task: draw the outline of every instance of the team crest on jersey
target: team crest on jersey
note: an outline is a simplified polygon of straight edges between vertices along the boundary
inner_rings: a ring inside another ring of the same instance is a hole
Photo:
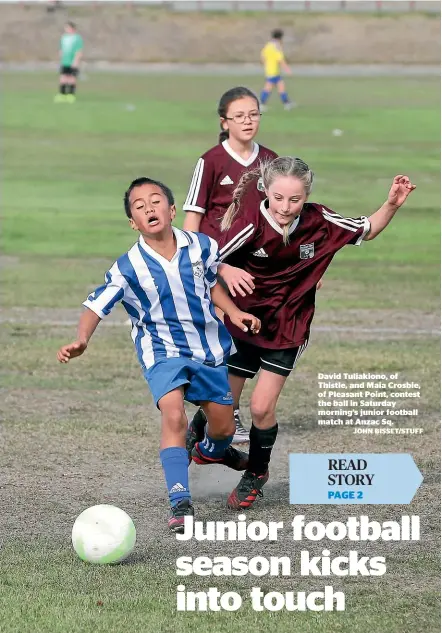
[[[201,278],[204,276],[204,268],[203,263],[201,260],[194,263],[192,264],[194,277]]]
[[[314,257],[314,243],[309,243],[311,244],[300,245],[300,259],[310,259]]]
[[[262,192],[266,191],[265,190],[263,180],[262,178],[259,178],[257,182],[257,189]]]

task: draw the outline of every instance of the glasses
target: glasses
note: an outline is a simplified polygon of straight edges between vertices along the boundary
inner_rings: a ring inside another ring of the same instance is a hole
[[[243,124],[246,120],[248,117],[252,123],[260,120],[262,113],[258,111],[254,111],[247,114],[237,114],[232,117],[223,117],[227,120],[232,120],[234,123],[239,124]]]

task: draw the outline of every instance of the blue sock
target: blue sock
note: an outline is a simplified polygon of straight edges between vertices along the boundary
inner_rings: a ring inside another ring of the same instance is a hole
[[[229,436],[224,439],[216,440],[207,435],[206,431],[205,437],[203,441],[198,443],[198,448],[202,455],[210,459],[217,459],[222,458],[226,450],[230,445],[234,436]]]
[[[170,501],[171,505],[175,505],[182,499],[191,497],[189,489],[188,476],[188,467],[189,463],[187,449],[179,447],[170,447],[160,451],[160,457],[166,481]]]
[[[286,92],[282,92],[284,93],[280,93],[280,97],[283,104],[286,104],[290,102],[288,95]]]
[[[262,91],[260,97],[260,103],[264,105],[267,101],[269,97],[270,93],[270,92],[263,90]]]

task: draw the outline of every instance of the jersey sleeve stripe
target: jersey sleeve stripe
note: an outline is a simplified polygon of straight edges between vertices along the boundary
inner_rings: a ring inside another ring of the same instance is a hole
[[[250,232],[250,233],[246,235],[232,247],[229,251],[225,252],[222,254],[220,254],[220,260],[222,261],[244,245],[244,244],[251,235],[253,235],[253,231]]]
[[[326,214],[339,220],[345,221],[350,223],[359,224],[363,223],[360,218],[352,218],[344,217],[336,213],[328,211],[324,209],[323,208],[323,212]]]
[[[344,217],[339,214],[323,209],[323,215],[326,216],[333,218],[340,221],[347,222],[354,225],[359,225],[363,224],[363,221],[361,217],[357,218],[354,218]]]
[[[368,218],[364,216],[362,219],[364,220],[364,229],[362,233],[354,244],[356,246],[360,246],[365,237],[369,232],[371,228],[371,224]]]
[[[322,206],[322,211],[334,217],[339,218],[351,220],[357,220],[360,218],[351,218],[345,217],[335,212],[330,210],[323,207]]]
[[[184,206],[191,205],[195,206],[196,200],[198,196],[199,191],[199,187],[201,183],[201,180],[204,167],[204,159],[200,157],[196,164],[191,182],[186,200]]]
[[[243,229],[229,242],[220,250],[220,259],[223,260],[232,253],[239,248],[246,242],[248,238],[252,236],[255,230],[254,224],[250,224]]]
[[[194,207],[197,203],[199,194],[203,175],[204,167],[204,160],[200,158],[201,162],[201,166],[199,171],[197,180],[195,188],[195,192],[191,203]]]
[[[201,207],[185,204],[183,206],[183,210],[186,211],[192,211],[197,212],[203,214],[205,214],[205,209]]]
[[[342,228],[345,228],[351,231],[355,232],[359,230],[364,224],[364,219],[343,218],[337,214],[332,215],[324,209],[322,209],[323,216],[326,220],[331,222]]]
[[[333,218],[324,214],[323,214],[325,219],[330,222],[340,227],[348,230],[353,232],[357,232],[361,227],[361,225],[355,226],[350,226],[344,222],[341,221],[335,218]]]
[[[185,204],[190,203],[190,201],[193,196],[193,195],[195,184],[200,167],[200,163],[202,159],[200,157],[197,162],[193,173],[191,182],[186,199]]]
[[[240,231],[227,243],[220,249],[220,254],[222,254],[228,249],[229,249],[230,245],[234,244],[237,240],[242,238],[244,234],[249,232],[253,227],[254,229],[254,225],[251,223]]]

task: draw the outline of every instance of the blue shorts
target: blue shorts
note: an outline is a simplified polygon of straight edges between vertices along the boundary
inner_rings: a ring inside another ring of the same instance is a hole
[[[196,362],[184,357],[173,357],[160,360],[143,373],[147,381],[157,407],[160,399],[169,392],[182,386],[184,387],[184,399],[197,405],[201,402],[207,401],[225,405],[233,404],[232,395],[228,379],[228,370],[225,364],[214,367]]]
[[[276,76],[268,77],[266,77],[266,81],[276,85],[282,79],[280,75]]]

